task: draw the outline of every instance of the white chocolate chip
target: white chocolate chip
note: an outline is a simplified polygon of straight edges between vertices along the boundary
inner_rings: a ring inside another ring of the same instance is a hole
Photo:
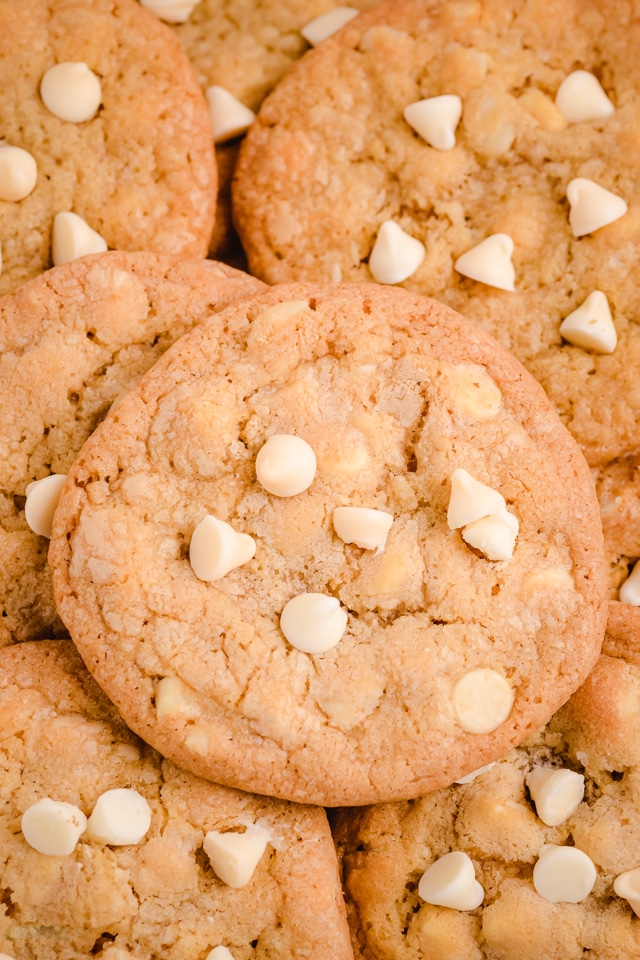
[[[440,150],[451,150],[456,144],[455,132],[462,113],[462,99],[456,95],[442,95],[421,100],[408,105],[403,112],[404,119],[430,146]]]
[[[63,486],[67,475],[53,474],[26,485],[25,519],[31,530],[38,535],[50,538],[54,513],[57,507]]]
[[[337,645],[346,630],[347,616],[338,599],[324,594],[314,593],[304,593],[295,597],[285,605],[280,618],[280,627],[287,641],[300,651],[311,654],[323,653]]]
[[[75,848],[79,838],[86,828],[87,819],[83,812],[75,805],[60,801],[55,801],[50,798],[44,798],[28,808],[23,815],[21,821],[22,832],[28,844],[42,854],[53,856],[68,856]]]
[[[396,284],[408,279],[418,268],[424,259],[426,251],[424,245],[416,238],[408,234],[397,224],[392,219],[383,222],[378,231],[377,237],[369,258],[369,269],[375,281],[382,284]]]
[[[59,119],[75,123],[80,123],[90,120],[95,114],[101,103],[102,95],[100,78],[83,62],[63,62],[52,67],[44,74],[40,88],[40,95],[47,109]]]
[[[542,766],[537,766],[527,775],[526,782],[536,809],[537,816],[548,826],[556,826],[562,823],[577,810],[584,797],[584,776],[568,769],[550,768]]]
[[[153,12],[161,19],[169,23],[185,23],[197,5],[200,0],[140,0],[141,4]]]
[[[456,684],[453,691],[453,706],[460,726],[468,732],[480,734],[492,732],[506,720],[511,710],[514,699],[514,691],[504,676],[489,668],[478,668],[464,675]]]
[[[308,22],[300,31],[301,35],[312,46],[316,46],[343,27],[359,13],[357,9],[345,6],[336,8]]]
[[[200,708],[195,702],[191,702],[189,696],[189,688],[177,677],[165,677],[160,679],[155,688],[154,699],[157,717],[160,719],[166,717],[172,718],[176,717],[189,718],[194,718],[200,715]]]
[[[380,551],[384,548],[389,531],[393,522],[393,515],[377,509],[356,507],[336,507],[333,512],[333,526],[338,536],[346,543],[355,543],[358,547]]]
[[[622,584],[619,591],[619,598],[621,602],[634,606],[640,606],[640,562],[637,562],[634,566],[632,571],[628,578]]]
[[[280,497],[294,496],[306,490],[314,480],[317,466],[315,454],[310,445],[300,437],[286,434],[275,434],[268,439],[257,454],[255,466],[257,478],[262,487],[270,493]]]
[[[151,809],[146,799],[132,788],[116,788],[107,791],[99,796],[92,813],[87,821],[86,838],[115,846],[133,845],[139,843],[149,830],[151,822]]]
[[[539,853],[539,858],[533,870],[533,884],[538,894],[545,899],[554,903],[562,902],[577,903],[585,899],[593,888],[596,878],[596,869],[590,858],[582,851],[574,847],[568,847],[545,844]]]
[[[235,888],[243,887],[250,881],[271,837],[268,831],[256,825],[249,825],[244,833],[222,833],[212,830],[205,835],[203,846],[205,852],[209,858],[213,869],[219,878],[230,887]]]
[[[77,214],[70,212],[62,212],[55,215],[52,236],[52,259],[55,266],[59,265],[89,254],[105,252],[107,248],[107,244],[103,237],[95,231]]]
[[[447,522],[450,529],[457,529],[468,525],[484,517],[501,513],[506,510],[506,502],[503,496],[496,490],[476,480],[464,468],[456,468],[451,475],[451,491],[447,516]]]
[[[589,72],[582,70],[577,70],[568,75],[562,82],[559,88],[554,102],[568,123],[573,123],[609,118],[615,111],[615,107],[603,89],[597,78]]]
[[[425,872],[419,882],[418,891],[420,897],[428,903],[464,911],[476,909],[484,899],[484,890],[476,880],[473,863],[466,853],[459,851],[454,851],[436,860]]]
[[[256,550],[256,542],[251,536],[235,531],[231,525],[208,514],[196,527],[191,538],[189,557],[191,565],[197,577],[201,580],[210,582],[219,580],[232,570],[248,562],[254,557]]]
[[[0,953],[0,960],[15,960],[15,958],[14,957],[4,953]]]
[[[497,764],[494,762],[482,766],[455,781],[456,784],[464,785],[474,781],[478,777],[493,768]]]
[[[36,162],[31,153],[21,147],[3,144],[0,148],[0,200],[17,202],[27,197],[33,190],[36,184],[38,175]]]
[[[215,143],[222,143],[244,134],[251,125],[255,117],[255,113],[241,102],[226,89],[220,86],[214,85],[208,87],[205,92],[213,129],[213,138]]]
[[[603,354],[613,353],[617,344],[617,336],[606,294],[596,289],[588,296],[578,308],[570,313],[562,322],[560,326],[560,333],[563,338],[574,345]]]
[[[491,561],[505,561],[510,559],[513,555],[519,528],[519,520],[505,508],[497,512],[481,518],[465,526],[462,532],[462,537],[466,543],[480,551]]]
[[[499,233],[489,236],[459,257],[454,264],[455,270],[464,276],[493,287],[507,291],[515,291],[515,272],[511,259],[514,248],[513,240],[506,234]]]
[[[621,218],[627,212],[628,206],[624,199],[600,186],[593,181],[585,178],[575,178],[568,183],[567,190],[567,195],[570,205],[569,221],[574,236],[578,237],[589,234]]]
[[[618,896],[627,900],[636,915],[640,917],[640,868],[636,868],[619,875],[614,882],[614,891]]]
[[[212,949],[207,955],[206,960],[234,960],[233,956],[227,947],[221,945]]]

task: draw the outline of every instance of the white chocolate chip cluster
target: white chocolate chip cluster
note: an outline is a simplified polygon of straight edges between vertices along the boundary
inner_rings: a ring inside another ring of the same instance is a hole
[[[394,220],[386,220],[380,225],[369,259],[369,271],[376,282],[388,284],[402,283],[417,273],[427,253],[424,244]],[[506,233],[498,232],[488,236],[456,258],[453,268],[462,276],[502,291],[516,291],[516,272],[512,259],[515,248],[514,240]],[[404,120],[428,146],[437,151],[452,151],[456,145],[456,131],[463,117],[463,97],[448,92],[409,103],[403,110]],[[589,178],[579,176],[567,183],[566,194],[570,207],[569,222],[574,237],[589,235],[624,216],[628,208],[623,198]],[[561,120],[566,124],[604,122],[615,112],[615,107],[594,75],[584,70],[577,70],[568,75],[561,84],[556,94],[555,107]],[[561,322],[560,333],[567,342],[593,352],[610,354],[616,348],[617,336],[606,297],[600,290],[589,294],[584,303]],[[503,150],[510,149],[514,133],[505,140]]]
[[[46,797],[33,804],[25,810],[21,820],[21,829],[27,843],[37,851],[48,856],[68,856],[73,852],[81,836],[87,839],[114,846],[138,844],[144,837],[151,826],[151,810],[146,799],[132,788],[115,788],[100,795],[89,818],[76,805]]]
[[[519,521],[507,508],[505,499],[498,491],[476,480],[465,469],[457,468],[451,476],[451,490],[447,518],[448,526],[453,530],[462,528],[462,537],[468,545],[477,549],[490,561],[505,561],[512,558],[519,529]]]
[[[348,619],[347,614],[336,597],[312,592],[296,595],[287,602],[280,615],[280,625],[283,635],[292,646],[307,654],[322,654],[337,645],[346,631]],[[281,498],[295,497],[305,491],[313,484],[318,464],[313,449],[304,439],[296,435],[273,434],[258,451],[255,463],[256,477],[262,488],[272,495]],[[214,582],[253,559],[257,548],[256,541],[249,535],[237,531],[230,524],[208,514],[197,526],[191,538],[189,557],[193,572],[203,581]],[[359,507],[336,507],[333,513],[334,532],[346,543],[353,543],[365,550],[383,551],[394,516],[378,509]],[[172,708],[165,708],[167,698],[163,688],[156,696],[157,715],[173,715]],[[171,682],[172,678],[164,678],[161,683]]]

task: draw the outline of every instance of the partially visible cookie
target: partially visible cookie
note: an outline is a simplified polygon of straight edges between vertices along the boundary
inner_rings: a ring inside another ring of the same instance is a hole
[[[640,769],[640,639],[610,621],[604,649],[624,651],[624,658],[602,656],[586,682],[538,735],[472,780],[412,802],[339,813],[334,834],[342,854],[345,890],[356,955],[366,960],[415,960],[425,957],[477,960],[576,960],[588,955],[596,960],[633,960],[640,955],[640,802],[638,791]],[[453,868],[462,863],[469,876],[459,881],[457,906],[452,902]],[[449,897],[436,873],[451,864]]]
[[[51,266],[54,216],[73,212],[104,240],[106,247],[190,257],[206,257],[214,221],[217,177],[208,109],[191,65],[170,29],[133,0],[24,0],[18,4],[0,4],[0,132],[0,241],[2,252],[0,294],[4,294]],[[23,197],[17,188],[35,160],[34,188]],[[2,150],[8,147],[22,151],[17,169]]]
[[[206,317],[237,298],[262,289],[261,282],[217,262],[183,261],[148,253],[124,253],[112,252],[71,262],[49,271],[0,301],[0,647],[18,641],[63,634],[65,629],[57,617],[47,563],[48,539],[33,532],[25,518],[26,485],[52,474],[66,474],[84,441],[113,404],[175,339]]]
[[[324,811],[252,797],[195,778],[171,765],[131,733],[86,671],[71,641],[59,640],[24,644],[0,651],[0,704],[3,774],[0,808],[0,881],[4,891],[0,930],[0,951],[14,960],[77,960],[90,957],[183,960],[209,957],[244,960],[267,956],[284,960],[350,960],[351,954],[334,850]],[[226,860],[217,851],[230,849]]]
[[[221,86],[249,109],[255,111],[291,65],[310,48],[300,31],[311,21],[344,5],[356,12],[372,6],[377,0],[351,0],[343,4],[336,0],[201,0],[191,4],[193,8],[186,21],[173,25],[183,49],[193,64],[202,87]],[[219,177],[218,205],[215,228],[210,247],[210,255],[221,260],[238,253],[239,242],[231,223],[230,187],[238,151],[237,141],[227,143],[221,141],[216,148]],[[183,17],[188,4],[175,4],[148,0],[147,6],[169,21],[176,15]]]
[[[367,10],[295,65],[266,101],[242,146],[234,189],[234,213],[251,271],[269,282],[344,280],[392,283],[441,299],[489,331],[525,364],[543,386],[593,466],[637,453],[640,418],[640,336],[637,289],[640,242],[640,166],[635,146],[640,136],[640,93],[636,76],[640,25],[631,0],[555,0],[549,3],[452,0],[405,0]],[[583,342],[594,329],[596,346],[581,347],[561,323],[596,293],[582,318]],[[588,76],[568,104],[558,91],[578,69]],[[404,119],[408,107],[417,107],[418,118]],[[576,104],[587,117],[576,119]]]
[[[286,285],[232,305],[180,340],[121,402],[83,448],[67,479],[56,515],[50,553],[58,610],[90,669],[134,730],[180,765],[218,781],[257,792],[332,806],[412,796],[451,782],[462,772],[501,755],[544,722],[583,680],[599,654],[606,613],[606,574],[597,501],[587,464],[537,383],[496,341],[443,305],[395,288],[370,285]]]

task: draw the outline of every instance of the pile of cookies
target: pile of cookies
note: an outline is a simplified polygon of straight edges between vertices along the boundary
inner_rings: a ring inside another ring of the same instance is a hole
[[[332,0],[288,0],[270,11],[254,0],[29,0],[1,6],[0,279],[0,607],[0,960],[277,960],[528,960],[615,959],[640,956],[640,646],[638,420],[636,297],[639,101],[633,63],[640,23],[630,0],[610,8],[604,0],[407,0],[339,6]]]

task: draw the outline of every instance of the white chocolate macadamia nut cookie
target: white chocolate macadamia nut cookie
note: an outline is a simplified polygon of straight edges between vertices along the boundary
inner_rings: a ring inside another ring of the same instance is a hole
[[[67,470],[97,423],[175,339],[205,317],[238,298],[263,289],[263,284],[244,273],[212,261],[188,261],[147,253],[112,252],[61,264],[0,300],[0,647],[24,640],[65,635],[55,607],[47,558],[52,519]]]
[[[0,241],[2,248],[0,295],[8,293],[57,263],[107,248],[196,258],[206,256],[215,220],[217,175],[208,107],[193,68],[171,29],[133,0],[22,0],[0,4]]]
[[[310,957],[352,960],[334,847],[324,811],[243,794],[182,772],[133,735],[86,670],[70,640],[43,640],[0,649],[0,712],[3,764],[0,803],[0,879],[7,907],[0,917],[0,959],[90,960],[97,955],[114,960],[194,960],[224,949],[236,960],[257,956],[257,943],[266,956],[306,960]],[[210,856],[216,838],[222,854]]]
[[[416,796],[497,758],[544,722],[583,680],[596,659],[604,631],[606,576],[596,497],[586,462],[536,382],[492,338],[441,304],[391,286],[280,286],[224,310],[181,339],[97,429],[72,468],[57,509],[49,556],[60,614],[98,680],[132,726],[167,757],[201,775],[255,792],[330,806]],[[189,561],[194,536],[208,515],[255,541],[255,554],[216,580],[202,580]],[[293,465],[293,486],[266,486],[259,461],[271,438],[286,438],[276,466]],[[486,538],[463,536],[483,520],[511,531],[510,549],[495,557]],[[454,478],[469,477],[454,511],[454,528],[447,522]],[[297,448],[314,455],[299,484]]]
[[[640,775],[640,645],[637,632],[610,618],[604,647],[616,655],[602,655],[586,682],[544,728],[472,780],[408,803],[379,805],[362,811],[344,810],[337,814],[333,829],[343,867],[343,881],[355,953],[370,960],[421,960],[427,956],[471,960],[580,960],[635,960],[640,954],[640,803],[637,786]]]
[[[541,383],[593,467],[637,452],[640,427],[640,311],[637,287],[640,256],[640,92],[637,58],[640,41],[640,20],[633,0],[403,0],[368,9],[293,66],[262,106],[241,147],[234,182],[234,218],[253,274],[271,283],[297,281],[390,282],[443,301],[487,330],[518,358]],[[611,313],[604,332],[583,327],[582,335],[565,322],[596,289],[607,299]],[[426,129],[411,118],[444,103],[449,117],[428,115]],[[393,242],[379,243],[386,224],[393,224]],[[398,247],[406,248],[407,269],[398,268]]]

